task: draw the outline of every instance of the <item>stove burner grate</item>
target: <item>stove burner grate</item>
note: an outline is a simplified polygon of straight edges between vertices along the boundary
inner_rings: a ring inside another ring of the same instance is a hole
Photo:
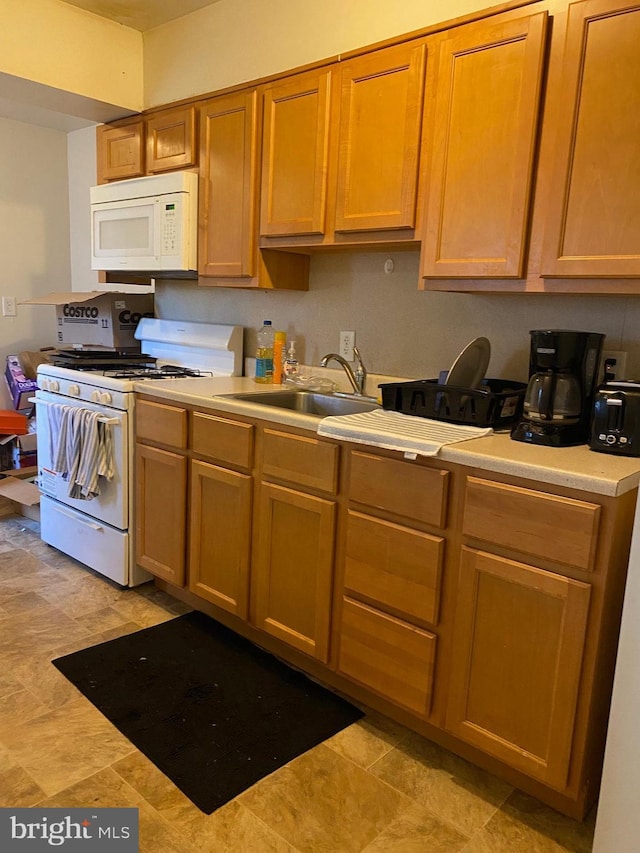
[[[140,380],[152,379],[185,378],[211,376],[214,374],[205,371],[172,365],[164,365],[159,367],[124,369],[116,372],[108,372],[109,377],[117,379],[133,379]]]

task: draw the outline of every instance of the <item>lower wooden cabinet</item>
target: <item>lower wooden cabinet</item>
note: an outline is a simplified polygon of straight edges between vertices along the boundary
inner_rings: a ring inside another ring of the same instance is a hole
[[[256,623],[259,628],[323,662],[328,661],[336,512],[336,502],[272,483],[261,483],[256,547],[253,552],[253,575],[256,585]]]
[[[187,460],[183,455],[138,443],[136,447],[136,467],[137,471],[136,496],[136,558],[139,565],[154,575],[181,588],[185,583],[186,512]]]
[[[340,672],[395,703],[426,717],[430,709],[435,658],[436,640],[435,635],[346,597],[342,606],[341,638],[338,668]]]
[[[308,671],[414,728],[568,815],[581,818],[596,799],[620,615],[637,494],[631,491],[614,498],[489,473],[438,460],[406,460],[391,451],[354,448],[307,432],[256,419],[231,419],[222,412],[198,411],[141,398],[136,411],[137,461],[136,553],[139,565],[169,584],[176,595],[225,621],[230,613],[234,627],[255,639],[258,628],[267,646],[299,666],[306,655]]]
[[[449,731],[514,768],[557,789],[565,787],[572,753],[572,740],[591,589],[590,585],[528,565],[463,546],[461,558],[452,664],[446,726]]]
[[[248,617],[249,568],[251,536],[252,476],[195,460],[191,464],[189,547],[189,589],[206,600],[244,619]]]

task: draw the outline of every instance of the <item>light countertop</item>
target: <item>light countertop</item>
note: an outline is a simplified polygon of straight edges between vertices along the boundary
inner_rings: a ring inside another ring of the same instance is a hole
[[[562,448],[550,448],[511,440],[508,432],[497,432],[490,435],[444,446],[436,457],[443,460],[549,484],[571,488],[608,496],[617,496],[637,487],[640,482],[640,458],[618,456],[591,451],[586,445]],[[259,385],[250,377],[223,377],[219,378],[193,378],[135,383],[135,391],[172,402],[189,404],[229,413],[264,419],[285,425],[316,431],[319,421],[317,417],[288,410],[233,399],[225,395],[246,392],[282,390],[282,386]],[[371,377],[369,387],[375,390],[377,381],[393,381],[390,377]]]

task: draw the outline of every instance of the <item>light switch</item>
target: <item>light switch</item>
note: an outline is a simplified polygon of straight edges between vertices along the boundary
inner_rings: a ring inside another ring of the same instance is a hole
[[[10,296],[3,296],[2,299],[2,315],[5,317],[15,317],[17,314],[17,310],[16,297]]]

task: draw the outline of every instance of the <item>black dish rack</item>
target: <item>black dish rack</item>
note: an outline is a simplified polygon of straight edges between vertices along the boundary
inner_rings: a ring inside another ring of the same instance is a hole
[[[472,426],[500,428],[509,426],[521,416],[526,388],[526,383],[495,379],[485,379],[478,389],[466,388],[442,384],[436,378],[406,382],[382,384],[378,386],[382,392],[382,404],[384,409],[410,415]]]

